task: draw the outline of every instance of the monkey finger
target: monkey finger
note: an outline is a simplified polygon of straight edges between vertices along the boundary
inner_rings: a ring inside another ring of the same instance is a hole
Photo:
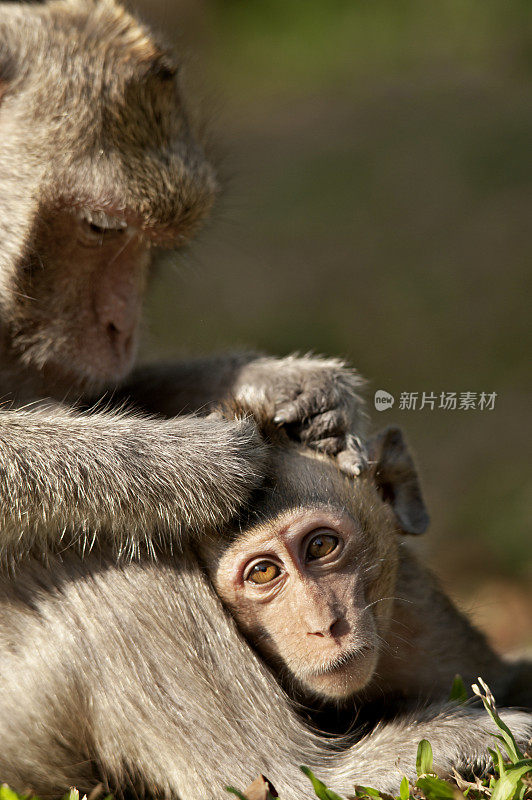
[[[331,437],[343,437],[345,434],[347,422],[343,413],[339,410],[332,410],[317,414],[312,417],[302,424],[300,434],[301,441],[310,444],[314,441],[320,440]]]
[[[327,438],[318,439],[308,443],[308,446],[317,451],[333,456],[338,454],[345,446],[345,441],[344,437],[336,437],[332,436]]]
[[[211,419],[220,420],[227,419],[227,417],[225,416],[220,408],[215,408],[206,415],[206,419]]]
[[[362,473],[366,466],[366,463],[361,452],[355,448],[349,447],[337,454],[337,462],[342,472],[351,476],[358,476]]]
[[[334,411],[340,411],[342,404],[342,398],[340,394],[331,387],[323,388],[312,387],[303,393],[297,398],[297,402],[301,408],[305,410],[307,417]]]
[[[287,403],[282,403],[277,410],[274,420],[277,424],[292,424],[306,420],[317,415],[335,411],[339,412],[341,407],[338,399],[335,394],[329,392],[313,390],[302,392],[292,401]]]
[[[302,421],[305,416],[304,410],[298,400],[284,403],[277,409],[273,420],[276,425],[291,425]]]

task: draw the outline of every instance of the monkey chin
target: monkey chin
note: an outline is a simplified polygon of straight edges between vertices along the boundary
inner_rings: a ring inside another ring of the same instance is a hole
[[[84,343],[77,340],[63,341],[53,347],[47,347],[43,337],[37,337],[35,342],[22,341],[17,343],[17,349],[23,354],[18,356],[27,369],[37,370],[46,386],[55,387],[48,392],[51,396],[59,396],[64,399],[82,392],[90,394],[102,391],[123,379],[130,373],[136,359],[137,347],[137,336],[132,336],[127,346],[120,349],[105,341],[86,339]]]
[[[94,350],[94,355],[89,358],[79,359],[77,374],[78,380],[91,387],[100,388],[124,379],[130,373],[135,361],[137,348],[135,339],[123,352],[118,353],[111,348],[103,347]]]
[[[360,649],[344,654],[327,666],[314,673],[310,672],[298,678],[302,685],[315,696],[328,700],[340,701],[348,698],[358,693],[368,684],[374,673],[378,658],[378,653],[376,648],[366,645]]]

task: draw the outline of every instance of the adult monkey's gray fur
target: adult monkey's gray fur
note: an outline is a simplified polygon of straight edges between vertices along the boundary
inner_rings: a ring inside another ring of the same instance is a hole
[[[423,737],[432,741],[437,771],[484,766],[493,728],[483,709],[445,706],[450,680],[458,668],[467,680],[479,670],[501,694],[509,686],[510,671],[439,590],[429,573],[411,556],[397,527],[420,527],[423,510],[413,466],[398,432],[390,430],[376,441],[381,453],[355,483],[341,475],[334,463],[286,444],[272,451],[273,482],[256,501],[254,512],[224,537],[216,536],[202,553],[216,582],[216,558],[247,538],[257,526],[275,526],[287,513],[347,511],[359,525],[358,559],[352,559],[351,569],[366,586],[366,613],[380,615],[387,604],[379,631],[380,662],[364,690],[343,702],[346,729],[371,719],[365,703],[382,698],[389,718],[396,710],[398,719],[380,725],[363,738],[329,739],[307,728],[274,677],[282,680],[291,694],[300,681],[297,673],[276,663],[270,672],[257,652],[243,640],[232,618],[225,613],[195,554],[186,553],[175,563],[165,556],[156,563],[146,560],[118,566],[110,555],[93,553],[82,559],[72,551],[61,562],[53,556],[48,567],[29,561],[20,566],[16,579],[0,581],[0,778],[20,790],[32,788],[41,796],[57,794],[74,784],[84,792],[101,780],[112,790],[134,789],[168,797],[202,800],[226,796],[222,788],[229,782],[245,788],[260,771],[268,776],[286,800],[305,800],[311,789],[297,767],[306,763],[336,791],[352,797],[355,783],[369,784],[396,794],[402,774],[414,777],[417,744]],[[532,732],[532,715],[510,710],[502,713],[522,744]],[[306,697],[305,714],[316,712],[311,695]],[[387,502],[378,495],[386,482]],[[251,636],[251,644],[262,650],[262,643]],[[420,703],[430,697],[432,705],[421,709]]]
[[[216,175],[200,144],[184,108],[177,81],[177,64],[150,32],[112,0],[58,0],[42,5],[0,3],[0,394],[5,405],[0,414],[0,560],[3,565],[30,550],[43,554],[76,540],[83,549],[99,536],[113,544],[115,552],[132,553],[178,537],[183,527],[193,531],[228,521],[262,479],[264,454],[250,424],[191,416],[168,420],[161,418],[198,412],[206,416],[214,403],[227,395],[256,397],[281,424],[290,425],[295,437],[331,453],[344,449],[346,430],[360,421],[356,375],[337,360],[290,357],[278,360],[252,354],[232,355],[141,370],[128,378],[134,360],[140,315],[154,248],[184,246],[208,214],[218,191]],[[72,408],[89,405],[103,395],[106,404],[122,402],[161,417],[154,419],[102,412],[84,416]],[[50,398],[53,407],[31,405]]]

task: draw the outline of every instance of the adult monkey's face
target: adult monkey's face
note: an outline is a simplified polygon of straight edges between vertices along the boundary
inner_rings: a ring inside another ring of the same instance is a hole
[[[122,378],[130,370],[136,350],[141,309],[154,247],[179,247],[186,244],[208,213],[217,191],[215,175],[191,129],[179,89],[177,64],[144,27],[119,6],[112,3],[86,4],[49,3],[3,11],[4,40],[10,50],[5,76],[0,62],[0,129],[4,144],[0,157],[0,299],[4,344],[25,367],[35,367],[60,394],[67,387],[99,386]]]

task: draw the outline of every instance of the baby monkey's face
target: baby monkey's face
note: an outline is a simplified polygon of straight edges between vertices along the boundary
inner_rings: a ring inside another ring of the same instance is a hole
[[[284,454],[278,465],[277,480],[270,499],[271,511],[260,523],[245,530],[213,561],[212,576],[217,591],[250,641],[280,674],[293,679],[308,693],[334,699],[350,697],[369,683],[376,667],[381,643],[387,632],[397,565],[397,551],[393,520],[370,482],[364,479],[351,480],[342,475],[332,461],[295,451]]]

